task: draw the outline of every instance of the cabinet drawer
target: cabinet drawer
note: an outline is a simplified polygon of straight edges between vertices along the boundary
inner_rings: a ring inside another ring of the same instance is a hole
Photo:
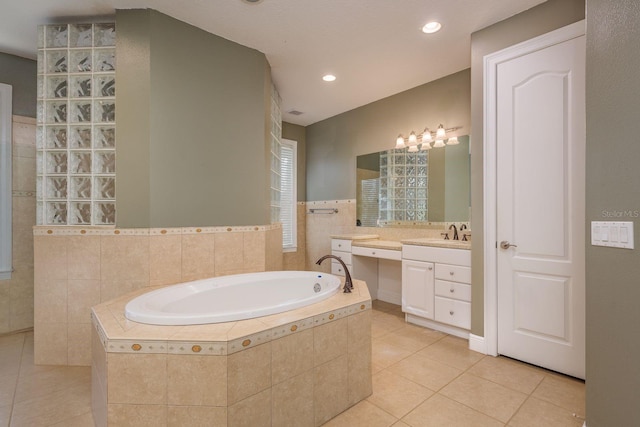
[[[435,269],[435,275],[436,279],[459,282],[464,283],[471,283],[471,271],[470,267],[466,267],[454,265],[440,264],[436,264]]]
[[[336,261],[332,260],[331,267],[331,273],[338,276],[345,276],[345,273],[343,268],[341,264]],[[348,269],[351,269],[351,265],[347,264],[346,264]]]
[[[453,282],[440,280],[435,280],[435,295],[447,298],[470,302],[471,300],[471,285],[467,284]]]
[[[470,250],[464,249],[456,249],[403,244],[402,255],[403,259],[441,263],[467,266],[471,266],[471,261]]]
[[[435,299],[435,320],[444,323],[459,327],[465,329],[470,329],[470,303],[436,296]]]
[[[340,257],[343,262],[348,265],[352,265],[352,254],[349,252],[336,251],[332,251],[332,255],[334,255]],[[333,260],[331,261],[337,263],[337,261]]]
[[[401,260],[401,251],[392,250],[386,249],[380,249],[372,248],[357,246],[352,246],[352,253],[355,255],[386,259],[395,260]]]
[[[331,247],[332,251],[342,251],[351,252],[352,248],[352,241],[350,240],[338,239],[332,239],[331,242]]]

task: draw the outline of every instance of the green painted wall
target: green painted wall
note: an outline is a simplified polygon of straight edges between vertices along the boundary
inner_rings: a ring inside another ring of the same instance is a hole
[[[637,141],[640,134],[640,84],[638,80],[640,65],[640,3],[636,0],[587,0],[587,42],[586,87],[587,119],[586,216],[587,222],[609,220],[634,222],[635,250],[587,246],[586,261],[587,364],[586,369],[587,398],[586,405],[588,427],[640,426],[640,407],[637,402],[640,382],[640,311],[637,304],[640,299],[640,226],[638,219],[640,207],[640,146]],[[589,224],[585,233],[590,236]]]
[[[118,10],[116,16],[118,32],[117,47],[117,138],[117,203],[119,227],[166,227],[269,224],[269,154],[268,147],[270,87],[270,71],[268,62],[263,54],[214,35],[152,10]]]
[[[12,86],[12,114],[36,118],[37,80],[37,65],[36,61],[4,53],[0,52],[0,83],[8,84]]]
[[[483,211],[483,130],[484,111],[483,104],[483,60],[484,56],[581,20],[585,18],[585,7],[584,0],[550,0],[533,8],[472,34],[471,41],[471,120],[473,124],[471,132],[471,178],[472,224],[473,235],[472,242],[472,307],[471,332],[478,336],[484,336],[484,245],[483,226],[484,222]]]
[[[307,127],[306,141],[307,149],[307,199],[311,201],[326,200],[356,199],[356,156],[386,150],[394,147],[397,136],[401,133],[407,136],[410,131],[422,132],[426,125],[434,131],[441,122],[445,127],[462,126],[459,135],[469,134],[470,128],[470,70],[467,69],[438,80],[380,100],[311,125]]]

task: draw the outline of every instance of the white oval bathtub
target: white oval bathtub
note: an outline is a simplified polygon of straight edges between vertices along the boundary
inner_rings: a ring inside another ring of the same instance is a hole
[[[160,325],[183,325],[206,324],[241,320],[283,312],[315,303],[334,295],[340,288],[340,279],[333,275],[319,272],[297,271],[277,271],[273,272],[253,273],[218,277],[183,283],[148,292],[133,299],[126,305],[125,315],[130,320],[142,323]]]

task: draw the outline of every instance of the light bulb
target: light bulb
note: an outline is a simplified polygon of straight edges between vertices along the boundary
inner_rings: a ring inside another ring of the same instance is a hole
[[[332,82],[336,80],[336,76],[331,74],[327,74],[322,77],[323,80],[327,82]]]
[[[446,137],[446,132],[442,124],[441,123],[437,129],[436,135],[436,139],[445,139]]]
[[[433,146],[434,148],[438,148],[445,147],[445,145],[444,140],[440,139],[436,139],[436,140]]]
[[[408,138],[408,145],[411,146],[417,145],[417,139],[416,135],[414,131],[411,131],[411,132]]]
[[[456,136],[449,138],[447,142],[447,145],[458,145],[459,143],[459,142]]]
[[[425,128],[425,129],[422,136],[422,140],[423,144],[426,143],[428,143],[432,141],[432,138],[431,133],[428,128]]]
[[[396,149],[401,149],[405,148],[405,144],[404,139],[400,133],[396,141]]]
[[[440,30],[442,26],[439,22],[435,21],[433,21],[424,25],[422,29],[423,32],[429,34],[434,33]]]

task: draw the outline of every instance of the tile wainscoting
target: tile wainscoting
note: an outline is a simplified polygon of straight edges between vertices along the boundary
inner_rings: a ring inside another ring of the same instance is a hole
[[[280,224],[263,226],[144,229],[115,229],[111,227],[57,227],[37,226],[33,228],[35,277],[34,290],[34,338],[35,364],[89,366],[91,362],[91,307],[140,288],[178,283],[210,277],[253,272],[283,270],[282,233]]]

